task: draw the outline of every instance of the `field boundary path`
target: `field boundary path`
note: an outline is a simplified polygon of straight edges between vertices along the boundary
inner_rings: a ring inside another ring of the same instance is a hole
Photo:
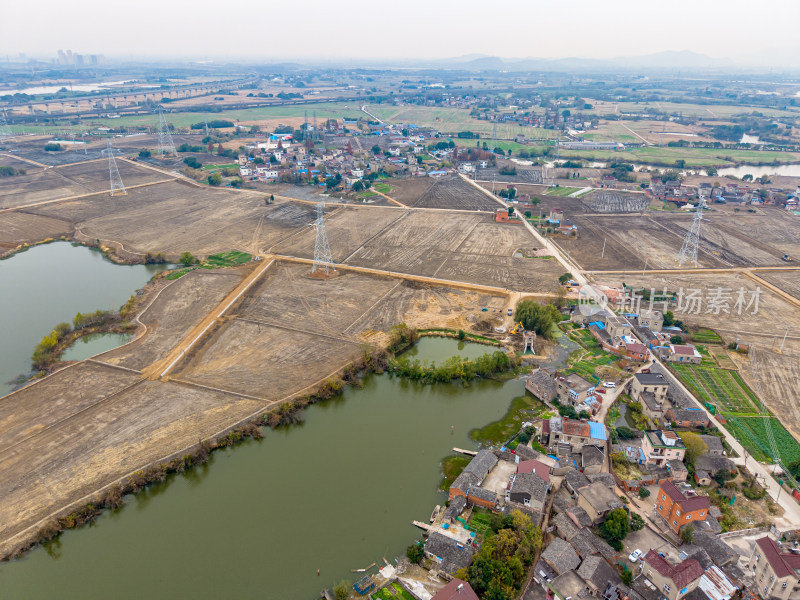
[[[163,358],[150,364],[142,370],[143,375],[150,379],[159,379],[166,376],[195,344],[200,341],[211,328],[224,314],[276,261],[272,257],[267,261],[265,256],[264,262],[234,288],[213,311],[209,312],[193,329],[189,331],[177,345]]]

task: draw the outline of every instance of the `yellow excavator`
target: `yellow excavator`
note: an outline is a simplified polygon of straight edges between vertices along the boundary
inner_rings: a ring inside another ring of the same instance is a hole
[[[524,329],[522,322],[519,322],[514,325],[514,327],[510,329],[508,333],[512,335],[514,335],[523,331]]]

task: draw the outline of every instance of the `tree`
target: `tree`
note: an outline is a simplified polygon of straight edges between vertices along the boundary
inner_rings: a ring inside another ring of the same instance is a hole
[[[148,158],[152,155],[150,151],[146,149],[141,149],[138,154],[139,158]]]
[[[670,337],[670,343],[673,344],[682,344],[683,340],[681,336],[676,334]]]
[[[686,447],[686,450],[684,459],[688,464],[693,464],[698,457],[708,451],[708,447],[706,444],[698,434],[690,432],[680,432],[679,436]]]
[[[631,531],[639,531],[645,526],[645,522],[642,516],[637,513],[631,513],[630,527]],[[639,489],[644,489],[643,487]]]
[[[354,183],[352,187],[353,191],[358,192],[359,192],[363,191],[364,187],[364,185],[361,180],[359,180]]]
[[[533,300],[528,299],[519,302],[516,308],[515,320],[522,323],[524,328],[530,331],[534,331],[538,334],[548,339],[552,338],[552,331],[553,325],[561,320],[561,314],[559,310],[551,304],[545,305],[540,304]]]
[[[223,147],[221,143],[219,143],[217,147],[217,154],[219,155],[223,154],[224,151]]]
[[[207,180],[209,185],[216,186],[221,184],[222,182],[222,178],[220,174],[218,173],[213,173],[209,175]]]
[[[672,326],[675,322],[674,317],[674,313],[671,311],[665,311],[663,314],[663,326]]]
[[[752,182],[754,178],[752,174],[746,174],[741,177],[743,182]]]
[[[333,587],[333,593],[335,600],[347,600],[350,594],[351,582],[346,580],[342,580]]]
[[[562,275],[558,278],[559,283],[563,284],[568,282],[569,281],[574,277],[571,273],[567,272]]]
[[[712,167],[707,167],[705,170],[707,176],[711,177],[719,175],[718,174],[718,172],[716,168]]]
[[[634,439],[636,436],[633,430],[625,426],[621,426],[616,429],[618,435],[620,439]]]
[[[181,256],[179,260],[180,263],[186,266],[192,265],[196,260],[194,256],[190,252],[186,251]]]
[[[691,544],[693,540],[694,533],[694,529],[692,525],[686,525],[681,529],[680,536],[682,541],[687,544]]]
[[[640,487],[638,493],[638,494],[641,499],[645,499],[651,495],[651,492],[645,487]]]
[[[601,535],[608,540],[615,540],[620,541],[625,539],[630,529],[629,517],[627,511],[623,508],[619,508],[610,512],[603,523],[599,526]]]
[[[419,564],[424,556],[424,551],[420,544],[416,543],[409,546],[408,547],[406,552],[407,556],[411,562],[415,564]]]
[[[376,155],[380,154],[381,150],[380,146],[376,144],[371,148],[372,153]]]

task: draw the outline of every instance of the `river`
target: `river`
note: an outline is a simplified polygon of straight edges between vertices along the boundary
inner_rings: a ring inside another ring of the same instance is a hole
[[[764,175],[771,176],[769,175],[800,177],[800,164],[789,164],[787,165],[767,166],[744,165],[733,167],[718,168],[718,172],[719,176],[723,176],[732,175],[740,178],[746,174],[751,174],[755,179]]]
[[[280,599],[311,599],[338,580],[359,578],[350,570],[403,555],[406,547],[420,537],[421,531],[410,524],[414,519],[426,522],[434,506],[447,500],[437,489],[441,475],[440,461],[455,447],[476,448],[467,435],[470,429],[503,417],[513,397],[524,393],[523,381],[477,381],[468,385],[452,384],[423,385],[384,375],[367,375],[362,389],[347,388],[341,397],[307,408],[303,425],[267,431],[266,436],[214,454],[209,462],[196,470],[173,476],[138,495],[127,497],[124,508],[103,514],[91,527],[66,532],[45,548],[37,548],[22,559],[0,565],[0,598],[31,598],[177,598],[258,597]],[[456,340],[422,339],[418,352],[440,361],[459,349]],[[431,353],[430,345],[439,346],[439,352]],[[460,350],[476,350],[469,343]]]
[[[132,293],[146,284],[154,274],[166,267],[155,265],[117,265],[105,259],[100,251],[64,242],[55,242],[50,244],[36,246],[0,262],[0,333],[0,397],[13,390],[14,386],[10,381],[21,375],[29,375],[31,370],[31,356],[36,345],[58,323],[72,320],[78,312],[93,312],[99,309],[117,309],[125,303]]]

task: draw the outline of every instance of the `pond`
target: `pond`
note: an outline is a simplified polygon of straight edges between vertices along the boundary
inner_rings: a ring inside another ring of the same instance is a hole
[[[29,376],[31,371],[31,356],[36,346],[58,323],[71,321],[78,312],[89,313],[99,309],[118,310],[134,292],[145,285],[155,273],[169,267],[162,265],[118,265],[109,261],[97,250],[64,242],[54,243],[36,246],[0,262],[0,280],[3,292],[0,299],[0,397],[13,390],[15,385],[9,382],[22,375]]]
[[[473,428],[502,418],[514,397],[525,393],[522,380],[424,385],[386,375],[367,375],[362,389],[347,388],[341,397],[307,408],[303,425],[267,431],[265,439],[248,441],[232,449],[214,453],[207,465],[172,477],[136,496],[128,496],[121,510],[105,512],[92,526],[66,532],[44,548],[38,548],[20,560],[0,564],[0,597],[6,599],[41,598],[101,599],[114,597],[215,599],[221,597],[318,598],[321,589],[343,579],[355,580],[361,575],[351,571],[403,555],[407,546],[420,538],[421,531],[410,524],[412,520],[426,521],[434,506],[447,500],[437,489],[441,478],[441,459],[452,453],[452,447],[477,448],[467,434]],[[474,346],[447,339],[422,339],[416,354],[439,362],[456,353],[471,353]]]
[[[421,338],[419,342],[403,353],[402,357],[412,360],[418,360],[422,363],[435,361],[439,363],[451,356],[459,356],[464,359],[471,360],[478,358],[483,355],[500,349],[499,347],[472,342],[461,341],[451,338],[427,336]]]
[[[101,353],[118,347],[133,339],[133,335],[129,334],[105,333],[94,333],[82,337],[75,341],[61,356],[61,361],[81,361]]]

